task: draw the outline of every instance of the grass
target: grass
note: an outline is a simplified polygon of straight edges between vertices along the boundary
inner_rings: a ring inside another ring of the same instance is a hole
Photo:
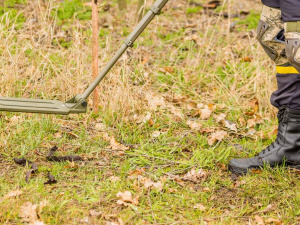
[[[56,116],[12,113],[1,112],[0,117],[1,137],[0,148],[0,224],[23,224],[22,207],[27,202],[40,205],[45,199],[48,203],[39,214],[39,219],[46,224],[235,224],[258,223],[259,218],[271,224],[296,224],[300,222],[299,172],[283,168],[267,169],[238,178],[232,177],[225,166],[232,157],[251,157],[273,141],[276,121],[274,116],[276,112],[269,103],[269,96],[276,87],[273,66],[255,39],[254,30],[258,17],[260,5],[247,0],[242,2],[232,1],[217,10],[221,13],[231,9],[243,10],[249,6],[254,7],[249,15],[236,18],[209,16],[198,7],[187,5],[185,1],[170,1],[159,18],[155,19],[135,44],[134,48],[128,51],[99,86],[100,99],[98,115],[90,111],[85,115]],[[16,6],[14,11],[1,14],[0,27],[0,62],[1,96],[10,96],[66,100],[83,91],[91,81],[91,36],[89,16],[90,8],[80,1],[40,1],[38,5],[32,5],[28,2],[9,1]],[[136,24],[135,7],[137,2],[133,1],[128,3],[130,10],[121,15],[115,2],[99,5],[100,29],[99,39],[101,48],[99,54],[100,70]],[[46,157],[51,147],[59,147],[58,155],[78,154],[86,160],[73,164],[69,162],[48,162]],[[16,165],[13,161],[14,157],[24,157],[38,164],[39,169],[26,184],[25,174],[30,168]],[[135,196],[139,195],[139,204],[118,205],[117,192],[129,191]],[[181,180],[192,168],[205,170],[206,176],[193,181]],[[215,117],[224,113],[227,119],[237,125],[237,131],[231,130],[216,121]],[[162,190],[146,188],[143,180],[146,176],[154,182],[163,181]],[[216,131],[227,131],[227,137],[210,145],[209,140]],[[206,104],[213,114],[207,119],[201,119],[199,113]],[[44,185],[48,170],[59,181],[52,185]],[[9,192],[20,189],[23,193],[16,197],[4,198]],[[108,137],[113,136],[121,146],[114,150]],[[201,126],[199,130],[189,128],[188,121],[195,122]],[[17,18],[11,15],[22,15],[18,28],[14,26]],[[126,150],[117,150],[125,146],[131,147]],[[137,178],[130,178],[134,173],[139,174]]]

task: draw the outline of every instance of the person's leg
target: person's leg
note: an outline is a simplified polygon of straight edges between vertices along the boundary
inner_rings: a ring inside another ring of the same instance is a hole
[[[280,8],[280,0],[262,0],[262,3],[266,6],[273,8]]]
[[[284,22],[287,22],[300,21],[300,1],[298,0],[280,0],[280,8],[282,12],[282,18]],[[267,0],[269,1],[271,0]]]
[[[271,166],[280,165],[284,163],[290,166],[300,168],[300,154],[297,152],[300,151],[300,77],[298,72],[290,63],[287,57],[285,49],[284,20],[283,22],[279,7],[281,3],[279,0],[263,0],[264,5],[258,27],[258,39],[263,48],[276,65],[278,90],[273,93],[271,97],[271,104],[279,109],[278,116],[279,125],[278,126],[278,134],[275,142],[273,143],[253,158],[241,159],[232,159],[229,163],[229,169],[236,174],[242,174],[253,168],[260,168],[267,164]]]

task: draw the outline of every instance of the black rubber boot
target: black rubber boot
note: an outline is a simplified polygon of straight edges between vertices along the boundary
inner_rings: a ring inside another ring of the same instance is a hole
[[[278,121],[279,121],[277,138],[273,143],[261,152],[252,158],[240,159],[234,159],[230,160],[228,167],[231,172],[235,174],[244,174],[253,169],[258,169],[262,168],[266,165],[273,167],[277,165],[283,165],[288,166],[294,168],[300,169],[300,110],[296,110],[290,109],[286,107],[280,107],[278,114]]]

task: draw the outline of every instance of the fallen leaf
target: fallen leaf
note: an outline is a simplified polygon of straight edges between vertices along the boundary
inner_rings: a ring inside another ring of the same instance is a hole
[[[140,169],[135,169],[137,170],[130,171],[129,174],[128,178],[131,179],[135,179],[139,176],[142,175],[143,171]]]
[[[225,120],[225,127],[228,128],[233,131],[237,132],[237,128],[235,123],[231,122],[232,121]]]
[[[201,132],[204,133],[212,133],[216,130],[213,128],[206,127],[206,128],[201,129]]]
[[[91,210],[90,212],[89,210],[89,215],[92,217],[96,217],[96,218],[100,217],[105,213],[102,211]]]
[[[150,112],[147,112],[143,115],[139,116],[138,115],[134,115],[134,118],[137,124],[143,123],[145,123],[143,124],[148,123],[149,119],[150,121],[152,116]]]
[[[198,103],[197,106],[198,109],[203,109],[205,105],[202,103]]]
[[[249,109],[245,114],[248,116],[252,116],[257,112],[259,108],[259,104],[258,99],[255,98],[254,100],[249,103],[250,108]]]
[[[129,147],[123,145],[117,142],[114,136],[111,136],[110,140],[110,144],[109,148],[113,149],[111,150],[115,150],[124,151],[129,150]]]
[[[176,193],[178,190],[177,189],[169,188],[167,190],[168,193]]]
[[[62,138],[62,133],[61,132],[58,132],[54,133],[54,138]]]
[[[263,218],[257,215],[255,217],[256,224],[259,225],[264,225],[264,223]]]
[[[204,120],[209,119],[212,113],[213,112],[209,109],[205,108],[200,110],[201,114],[200,113],[200,118]]]
[[[197,109],[197,104],[193,102],[190,102],[187,104],[187,108],[188,110]]]
[[[74,161],[72,161],[69,163],[70,164],[63,167],[66,168],[78,168],[78,166],[77,164],[76,166]]]
[[[44,225],[44,223],[38,219],[37,211],[38,205],[36,204],[32,204],[31,202],[27,202],[22,206],[21,206],[19,214],[23,222],[25,222],[29,223],[33,225]]]
[[[137,196],[134,198],[133,199],[132,195],[130,191],[126,191],[123,193],[124,192],[119,192],[117,193],[117,197],[121,198],[117,201],[117,204],[122,205],[123,205],[127,206],[128,204],[129,203],[134,205],[138,205],[139,201],[138,203],[139,196]]]
[[[193,130],[200,131],[201,127],[202,129],[202,124],[201,123],[196,121],[192,121],[188,120],[187,123],[188,126]]]
[[[174,72],[174,69],[171,67],[164,67],[163,69],[165,72],[172,73]]]
[[[143,177],[142,177],[138,180],[140,180],[140,182],[144,184],[144,186],[146,189],[153,188],[158,190],[161,191],[163,190],[163,185],[162,181],[154,182],[149,178]]]
[[[198,183],[199,179],[204,178],[207,176],[207,172],[202,169],[199,169],[197,170],[193,168],[194,169],[192,169],[185,174],[182,178],[182,180],[187,181],[191,181],[195,183]]]
[[[221,141],[227,136],[227,132],[223,131],[218,131],[216,132],[211,134],[211,135],[208,140],[208,144],[211,146],[217,141]]]
[[[225,120],[226,116],[226,115],[222,113],[218,115],[215,115],[214,117],[217,123],[218,122],[219,123]]]
[[[210,188],[209,187],[205,187],[201,190],[204,192],[211,192]]]
[[[244,62],[251,62],[253,58],[246,56],[242,58],[241,61]]]
[[[148,93],[145,98],[146,99],[151,110],[156,110],[158,107],[163,106],[165,105],[165,101],[163,97],[161,96],[157,96],[153,94]]]
[[[199,203],[195,205],[194,208],[195,209],[199,209],[201,211],[205,211],[206,209],[206,208],[203,204],[199,204]]]
[[[245,180],[240,180],[242,181],[237,180],[234,184],[235,189],[236,188],[241,186],[247,183],[246,182]]]
[[[252,168],[251,173],[256,174],[261,174],[262,172],[262,170],[260,169],[253,169]]]
[[[102,135],[103,140],[108,141],[106,142],[110,142],[110,138],[108,134],[109,133],[103,132]]]
[[[106,129],[106,125],[100,122],[95,124],[95,129],[98,131],[104,131]]]
[[[170,110],[170,111],[172,114],[180,119],[183,119],[183,116],[180,109],[178,109],[171,105],[168,105],[168,107]]]

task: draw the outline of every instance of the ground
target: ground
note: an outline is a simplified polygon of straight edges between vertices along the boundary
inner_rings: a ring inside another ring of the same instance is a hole
[[[207,1],[184,1],[178,0],[169,2],[159,17],[155,19],[134,45],[122,58],[99,86],[100,99],[98,114],[89,110],[87,114],[63,116],[25,114],[0,112],[0,140],[0,224],[42,223],[47,224],[300,224],[300,172],[279,167],[274,169],[266,168],[262,171],[254,171],[242,177],[233,176],[227,169],[227,163],[233,157],[251,157],[273,141],[276,133],[276,110],[269,104],[269,96],[276,88],[274,66],[257,43],[255,28],[258,22],[261,5],[259,1],[248,0],[219,2],[219,7]],[[0,62],[1,96],[67,100],[84,90],[92,80],[91,65],[91,9],[88,1],[7,0],[0,4]],[[99,71],[103,67],[137,23],[137,1],[128,1],[128,9],[120,12],[115,1],[100,1],[99,6]],[[56,156],[76,155],[81,157],[83,161],[50,161],[48,155],[51,148],[57,146]],[[39,169],[33,173],[29,172],[32,165],[29,161],[23,166],[15,163],[13,158],[24,158],[36,164]],[[44,184],[48,179],[48,172],[53,176],[51,184]],[[147,1],[147,10],[153,1]],[[94,104],[91,97],[88,104]]]

